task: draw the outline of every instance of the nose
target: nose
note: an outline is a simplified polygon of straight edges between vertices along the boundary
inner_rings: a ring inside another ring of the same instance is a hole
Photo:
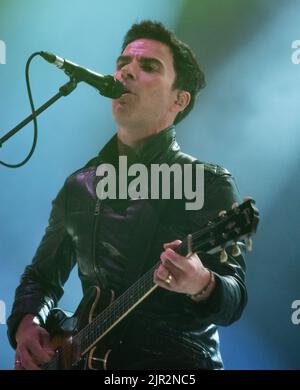
[[[135,80],[136,78],[135,72],[133,68],[132,64],[125,64],[121,69],[115,72],[115,77],[121,81],[124,80],[124,81],[131,80]]]
[[[121,76],[123,80],[134,80],[135,78],[135,76],[132,67],[131,67],[128,65],[130,64],[126,65],[121,69]]]

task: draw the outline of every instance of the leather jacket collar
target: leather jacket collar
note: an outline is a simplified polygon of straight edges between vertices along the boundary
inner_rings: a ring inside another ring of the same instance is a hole
[[[176,151],[180,149],[176,141],[176,134],[175,127],[172,125],[156,134],[149,137],[145,139],[141,147],[141,148],[134,149],[130,148],[125,145],[125,147],[130,153],[123,153],[128,155],[131,163],[138,162],[147,165],[155,162],[159,162],[160,158],[171,148]],[[119,155],[118,148],[118,138],[116,133],[108,142],[99,153],[98,157],[101,162],[106,162],[115,165],[116,162]]]

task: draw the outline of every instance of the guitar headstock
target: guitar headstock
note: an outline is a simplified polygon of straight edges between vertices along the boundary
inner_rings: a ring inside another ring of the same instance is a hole
[[[256,207],[254,206],[255,202],[252,198],[247,198],[239,205],[236,203],[233,204],[231,209],[226,211],[220,211],[218,217],[211,221],[198,232],[188,235],[187,239],[183,243],[186,248],[187,252],[205,252],[211,254],[218,252],[220,252],[220,262],[227,262],[227,255],[226,248],[232,246],[231,251],[231,255],[235,257],[240,255],[240,249],[237,242],[244,242],[248,251],[252,251],[252,241],[251,237],[256,231],[259,220],[259,213]]]

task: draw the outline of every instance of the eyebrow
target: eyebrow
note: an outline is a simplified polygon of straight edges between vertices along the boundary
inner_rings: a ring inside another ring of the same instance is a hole
[[[154,64],[158,66],[159,68],[163,68],[164,66],[162,62],[156,58],[150,57],[146,57],[142,56],[140,57],[139,57],[138,61],[144,64]],[[118,57],[116,63],[118,64],[124,62],[129,62],[131,61],[133,57],[131,56],[124,56],[122,55]]]

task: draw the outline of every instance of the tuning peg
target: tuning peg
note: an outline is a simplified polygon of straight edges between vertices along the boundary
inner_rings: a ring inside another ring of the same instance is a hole
[[[225,249],[223,249],[220,253],[220,261],[221,263],[225,263],[228,259],[228,257],[227,253]]]
[[[227,213],[226,210],[221,210],[218,215],[220,217],[225,217]]]
[[[252,241],[252,240],[250,236],[248,237],[246,237],[245,240],[246,247],[249,252],[252,251],[252,246],[253,248]]]
[[[247,196],[243,198],[244,203],[245,202],[251,200],[252,201],[255,199],[251,198],[253,197]]]
[[[241,251],[237,243],[235,243],[234,247],[233,245],[232,251],[231,253],[233,257],[238,257],[241,253]]]
[[[232,207],[231,207],[235,214],[239,214],[240,213],[239,204],[236,202],[235,201],[232,205]]]

